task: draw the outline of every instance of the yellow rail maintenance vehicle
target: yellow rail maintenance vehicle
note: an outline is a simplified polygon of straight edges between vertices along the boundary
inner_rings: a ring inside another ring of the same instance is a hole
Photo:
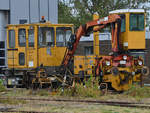
[[[118,10],[112,11],[111,10],[110,15],[116,14],[120,16],[121,20],[120,32],[121,33],[117,34],[119,38],[114,40],[113,33],[113,31],[112,34],[112,49],[113,51],[112,55],[104,56],[103,57],[99,51],[99,38],[101,38],[98,34],[100,32],[94,32],[94,44],[93,42],[94,55],[92,56],[75,56],[74,63],[74,70],[75,74],[80,74],[78,73],[82,70],[78,67],[82,66],[84,70],[85,74],[89,75],[94,74],[91,70],[92,70],[92,66],[96,66],[97,70],[95,70],[100,79],[99,81],[100,87],[101,89],[112,88],[118,91],[123,91],[128,90],[131,85],[135,82],[141,82],[141,79],[143,75],[148,75],[149,73],[149,69],[145,66],[144,65],[144,56],[146,48],[145,43],[145,13],[143,9],[120,9],[122,10]],[[94,16],[94,20],[98,19],[99,17],[95,15]],[[114,25],[111,27],[112,32],[114,27],[115,28],[118,27]],[[118,48],[117,52],[113,52],[117,50],[116,49],[116,48]],[[99,58],[99,60],[95,59]]]
[[[41,78],[47,82],[49,78],[48,75],[51,75],[55,73],[58,69],[58,68],[61,64],[64,57],[64,55],[66,51],[67,42],[69,41],[70,36],[73,32],[73,25],[71,24],[53,24],[49,22],[47,22],[41,21],[40,23],[26,24],[12,25],[8,25],[7,28],[7,56],[8,68],[4,69],[5,70],[5,74],[8,78],[7,82],[8,86],[15,86],[15,85],[19,87],[30,87],[31,84],[37,83],[36,79],[34,78],[39,77],[38,81],[39,81],[43,82]],[[40,67],[44,68],[45,70],[40,71]],[[42,73],[40,78],[39,72],[40,73]],[[44,83],[40,83],[38,84],[42,84]],[[47,77],[44,76],[46,75]]]

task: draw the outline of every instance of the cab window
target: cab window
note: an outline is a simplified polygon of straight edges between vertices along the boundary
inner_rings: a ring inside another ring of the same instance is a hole
[[[28,32],[29,45],[27,46],[31,47],[34,47],[34,29],[29,29]]]
[[[39,46],[54,46],[54,28],[52,27],[40,27],[39,30]]]
[[[24,29],[19,29],[18,32],[18,42],[20,47],[25,47],[26,45],[26,30]]]
[[[144,14],[130,14],[130,31],[143,31],[144,29]]]
[[[57,27],[56,30],[56,46],[58,47],[62,47],[67,46],[67,42],[69,41],[70,36],[72,33],[72,29],[69,27]]]
[[[122,14],[120,15],[121,19],[121,32],[125,32],[126,30],[126,24],[125,20],[126,22],[125,15],[126,14]]]
[[[93,55],[93,46],[87,46],[83,49],[85,50],[85,55]]]
[[[8,31],[9,39],[9,48],[15,48],[15,30],[10,30]]]

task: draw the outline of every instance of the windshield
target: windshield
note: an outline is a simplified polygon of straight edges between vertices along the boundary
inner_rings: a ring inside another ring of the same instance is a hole
[[[42,46],[54,46],[54,28],[52,27],[40,27],[39,30],[39,45]]]
[[[70,37],[72,33],[72,31],[71,27],[59,27],[57,28],[56,29],[56,46],[60,47],[67,46],[67,42],[68,42]]]
[[[130,31],[143,31],[144,29],[144,14],[130,14]]]

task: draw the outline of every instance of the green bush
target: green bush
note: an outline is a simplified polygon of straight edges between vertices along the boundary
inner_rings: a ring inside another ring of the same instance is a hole
[[[85,82],[85,86],[81,85],[83,84],[76,83],[75,87],[73,88],[67,88],[62,91],[62,89],[59,89],[58,94],[59,95],[63,96],[67,96],[82,97],[89,97],[96,98],[100,96],[101,94],[100,90],[98,88],[98,83],[96,79],[95,84],[93,84],[92,79],[92,78],[91,76],[88,80],[88,81]]]
[[[6,89],[3,84],[2,80],[0,78],[0,92],[6,91]]]

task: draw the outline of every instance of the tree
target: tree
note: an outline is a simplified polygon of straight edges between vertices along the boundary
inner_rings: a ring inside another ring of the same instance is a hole
[[[86,23],[87,21],[92,20],[92,16],[94,13],[98,13],[100,16],[101,17],[107,16],[110,13],[108,12],[114,10],[118,9],[137,8],[139,8],[141,6],[146,9],[147,8],[143,6],[145,5],[139,5],[148,2],[148,0],[69,0],[67,4],[66,5],[66,0],[62,0],[64,1],[58,1],[63,3],[67,8],[66,10],[65,8],[61,9],[60,12],[64,9],[65,9],[65,13],[68,13],[69,10],[69,15],[67,15],[67,17],[71,16],[71,20],[64,21],[66,22],[70,22],[74,23],[75,21],[75,24],[77,27],[82,24]],[[62,17],[60,18],[63,18],[63,14]],[[63,4],[58,4],[61,5]],[[66,15],[65,16],[66,18]]]
[[[65,1],[59,1],[58,6],[58,17],[59,15],[58,22],[61,23],[70,23],[72,17],[71,10],[66,4]]]

